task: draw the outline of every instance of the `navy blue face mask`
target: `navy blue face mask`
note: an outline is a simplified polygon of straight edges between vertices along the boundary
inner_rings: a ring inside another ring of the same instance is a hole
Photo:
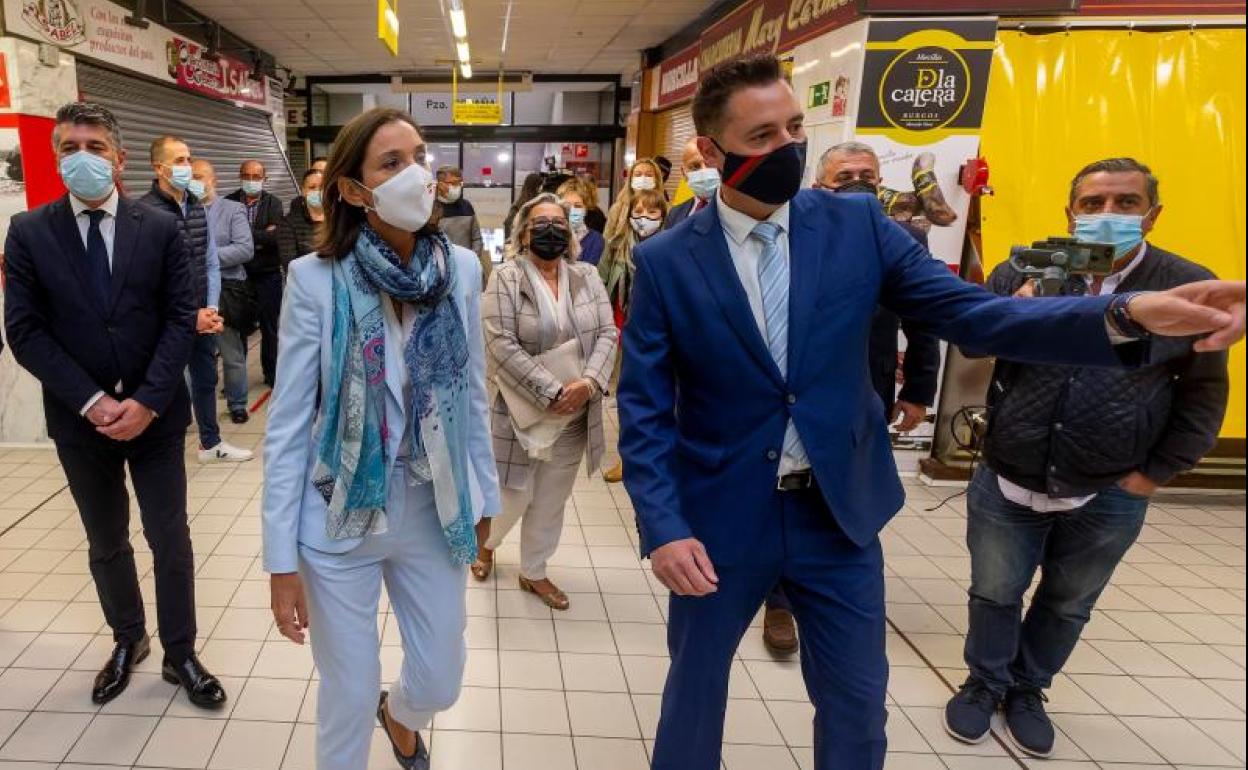
[[[724,167],[722,171],[723,185],[768,205],[781,205],[792,199],[800,189],[805,167],[807,146],[806,142],[792,142],[763,155],[748,156],[727,152],[713,139],[711,140],[725,157]]]

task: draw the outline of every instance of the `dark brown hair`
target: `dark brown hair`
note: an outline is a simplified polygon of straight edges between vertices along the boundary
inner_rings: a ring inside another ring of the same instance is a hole
[[[1072,207],[1078,198],[1080,185],[1090,176],[1099,173],[1139,173],[1145,176],[1147,197],[1151,208],[1160,204],[1159,185],[1159,180],[1148,166],[1131,157],[1120,157],[1101,160],[1087,165],[1077,173],[1071,183],[1069,199],[1069,203]]]
[[[361,185],[362,169],[368,146],[375,134],[383,127],[396,122],[407,123],[420,133],[420,126],[407,112],[391,108],[376,108],[359,115],[341,129],[330,151],[322,185],[322,204],[325,220],[317,230],[318,240],[316,250],[319,256],[332,259],[341,258],[352,252],[366,218],[364,209],[345,202],[339,190],[339,179],[352,180]],[[438,230],[441,213],[440,205],[435,201],[432,215],[428,223],[417,232],[417,236],[430,235]]]
[[[783,80],[783,72],[779,61],[774,55],[757,55],[731,61],[717,66],[700,82],[691,108],[696,131],[701,136],[714,136],[721,130],[725,110],[728,102],[735,93],[746,88],[764,86]]]
[[[58,109],[55,118],[55,126],[52,133],[54,148],[58,143],[60,126],[65,123],[77,125],[88,125],[104,128],[109,135],[115,150],[122,151],[123,145],[121,131],[113,113],[103,106],[92,102],[75,102],[64,105]]]

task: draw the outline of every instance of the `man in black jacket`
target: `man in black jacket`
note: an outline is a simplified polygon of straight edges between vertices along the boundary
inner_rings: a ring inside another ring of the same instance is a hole
[[[221,283],[219,259],[204,205],[190,189],[194,181],[191,152],[187,144],[175,136],[160,136],[150,145],[150,157],[155,177],[150,190],[139,202],[173,215],[178,222],[199,310],[197,330],[187,371],[191,387],[193,409],[200,439],[198,457],[200,462],[240,462],[252,459],[252,451],[230,445],[221,438],[217,410],[217,337],[223,330],[223,320],[218,311]]]
[[[284,219],[283,206],[278,198],[264,190],[267,174],[264,165],[254,159],[243,163],[240,168],[241,188],[227,197],[245,204],[253,232],[254,258],[246,266],[249,281],[254,285],[259,302],[259,322],[261,337],[261,360],[264,382],[272,388],[274,382],[278,345],[278,329],[283,289],[279,240],[279,231]]]
[[[154,566],[158,627],[164,651],[163,678],[184,685],[193,704],[218,707],[227,699],[222,686],[197,660],[193,553],[187,519],[184,445],[191,409],[183,374],[194,339],[198,307],[178,221],[171,215],[120,197],[116,184],[126,158],[113,114],[95,104],[73,103],[59,109],[53,135],[60,173],[70,193],[54,202],[13,217],[5,245],[5,322],[15,360],[42,382],[45,420],[88,537],[90,569],[105,618],[113,632],[116,648],[95,681],[92,698],[98,705],[114,699],[127,687],[132,669],[150,653],[143,600],[130,539],[126,468],[130,472]]]
[[[1072,652],[1102,590],[1143,527],[1150,495],[1161,485],[1194,466],[1216,441],[1228,398],[1227,353],[1194,353],[1191,338],[1153,338],[1148,363],[1136,369],[1071,368],[998,361],[989,392],[990,419],[982,465],[976,472],[968,495],[968,544],[973,564],[965,658],[971,675],[946,708],[946,728],[956,739],[974,743],[987,737],[991,715],[1003,704],[1010,739],[1026,754],[1043,757],[1051,754],[1055,734],[1043,707],[1044,693]],[[1104,278],[1071,277],[1062,294],[1098,294],[1161,290],[1214,277],[1210,271],[1143,240],[1161,213],[1157,180],[1147,167],[1127,157],[1096,162],[1081,170],[1072,183],[1068,212],[1071,233],[1081,240],[1116,244],[1115,272]],[[1032,296],[1034,287],[1006,261],[991,273],[987,287],[1001,295]],[[1025,617],[1020,621],[1023,598],[1038,567],[1042,574]]]

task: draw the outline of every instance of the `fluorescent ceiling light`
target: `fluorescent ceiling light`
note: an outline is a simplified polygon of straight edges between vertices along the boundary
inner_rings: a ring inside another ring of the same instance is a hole
[[[465,61],[461,63],[460,68],[461,75],[466,79],[471,79],[473,75],[472,67],[469,62]]]
[[[463,10],[458,8],[450,10],[450,21],[453,34],[456,39],[463,39],[467,37],[467,32],[466,17]]]
[[[468,42],[456,42],[456,49],[458,57],[460,62],[469,62],[471,58]]]

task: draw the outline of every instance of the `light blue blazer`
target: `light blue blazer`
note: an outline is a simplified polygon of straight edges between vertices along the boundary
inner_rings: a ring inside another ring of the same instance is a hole
[[[346,553],[358,546],[363,539],[333,540],[326,535],[326,503],[310,482],[318,442],[314,427],[319,382],[329,378],[332,326],[332,263],[310,254],[291,262],[281,313],[276,383],[269,406],[264,454],[265,476],[262,510],[264,570],[274,574],[298,571],[300,545],[327,553]],[[469,347],[469,391],[472,422],[468,445],[472,502],[476,519],[494,516],[500,509],[497,471],[491,442],[480,309],[481,266],[477,255],[461,247],[452,246],[455,269],[452,294],[463,319]],[[406,406],[401,396],[402,340],[386,335],[387,418],[390,425],[406,425]],[[396,457],[404,432],[392,431],[387,449],[391,464]]]

